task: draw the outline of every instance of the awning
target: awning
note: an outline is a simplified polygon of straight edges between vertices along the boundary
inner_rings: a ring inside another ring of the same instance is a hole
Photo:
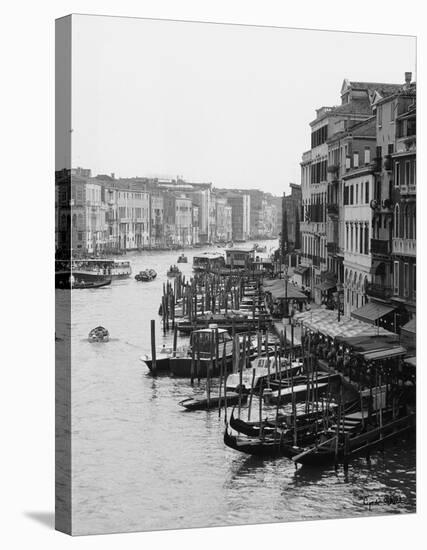
[[[416,334],[416,319],[415,317],[412,319],[407,323],[403,326],[402,325],[401,330],[406,332],[409,333]]]
[[[298,266],[294,269],[294,274],[299,274],[301,275],[305,273],[309,268],[306,266],[300,266],[302,265]]]
[[[386,349],[377,350],[363,353],[359,354],[367,361],[380,360],[382,359],[391,358],[406,354],[407,350],[403,346],[398,346],[398,347]]]
[[[314,287],[322,291],[326,291],[336,287],[336,283],[332,281],[325,281]]]
[[[404,359],[404,363],[411,366],[416,367],[416,357],[414,356],[410,357],[408,357]]]
[[[307,300],[307,296],[295,285],[289,282],[286,289],[286,283],[284,279],[276,279],[274,280],[264,280],[263,288],[266,292],[270,292],[274,300],[275,299],[283,299],[287,298],[289,300]]]
[[[375,321],[392,312],[396,309],[394,306],[390,306],[385,304],[371,302],[359,308],[351,313],[351,316],[356,319],[361,320],[373,324]]]

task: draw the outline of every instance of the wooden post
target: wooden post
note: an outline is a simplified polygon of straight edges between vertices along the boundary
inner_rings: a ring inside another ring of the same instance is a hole
[[[178,329],[177,325],[174,326],[173,341],[173,357],[176,357],[177,345],[177,335]]]
[[[263,436],[263,429],[262,410],[263,388],[263,381],[262,377],[260,381],[259,398],[259,436],[262,440]]]
[[[194,385],[195,365],[195,344],[194,339],[195,341],[195,335],[193,335],[193,340],[191,344],[191,365],[190,369],[191,383],[192,387]]]
[[[252,402],[254,389],[254,385],[256,373],[256,369],[254,367],[252,370],[251,389],[249,398],[248,413],[248,422],[250,421],[251,413]]]
[[[151,343],[152,363],[152,370],[155,374],[156,370],[156,352],[155,331],[155,320],[151,320]]]

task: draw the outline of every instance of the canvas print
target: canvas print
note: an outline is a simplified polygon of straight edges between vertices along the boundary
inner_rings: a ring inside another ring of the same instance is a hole
[[[218,526],[413,513],[416,509],[416,37],[70,14],[56,21],[56,171],[55,175],[56,395],[56,528],[72,535]]]

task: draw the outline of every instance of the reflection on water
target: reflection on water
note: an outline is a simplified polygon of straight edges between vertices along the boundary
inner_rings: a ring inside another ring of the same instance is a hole
[[[223,445],[224,416],[218,417],[218,411],[185,412],[177,403],[186,396],[203,391],[204,383],[191,389],[188,381],[163,376],[151,377],[139,357],[150,352],[150,319],[155,319],[158,344],[171,343],[172,335],[163,336],[157,313],[167,268],[176,261],[178,253],[147,252],[128,254],[134,272],[151,267],[159,273],[158,278],[150,283],[138,283],[133,278],[116,282],[103,289],[74,291],[72,299],[72,399],[73,531],[78,534],[281,521],[415,511],[415,442],[408,439],[404,451],[391,447],[372,456],[370,465],[363,457],[354,462],[346,473],[341,469],[312,470],[295,466],[291,461],[283,458],[269,461],[237,453]],[[397,490],[403,495],[400,505],[376,505],[370,512],[362,501],[365,494],[382,495]],[[97,325],[104,325],[112,335],[109,343],[96,345],[87,343],[87,333]],[[186,276],[191,276],[192,252],[188,251],[189,263],[179,265]],[[275,243],[267,241],[269,247]]]

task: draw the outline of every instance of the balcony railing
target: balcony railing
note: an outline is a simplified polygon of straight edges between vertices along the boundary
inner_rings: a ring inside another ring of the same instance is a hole
[[[372,239],[371,240],[371,254],[389,255],[390,253],[390,242],[386,240]]]
[[[401,254],[411,256],[416,256],[416,239],[393,238],[393,244],[392,246],[393,250],[393,254]]]
[[[339,211],[338,204],[334,203],[330,203],[328,204],[327,205],[327,211],[328,215],[334,216],[338,216]]]
[[[380,299],[385,300],[389,299],[393,295],[393,291],[391,287],[376,283],[367,283],[366,290],[366,294],[371,297]]]

